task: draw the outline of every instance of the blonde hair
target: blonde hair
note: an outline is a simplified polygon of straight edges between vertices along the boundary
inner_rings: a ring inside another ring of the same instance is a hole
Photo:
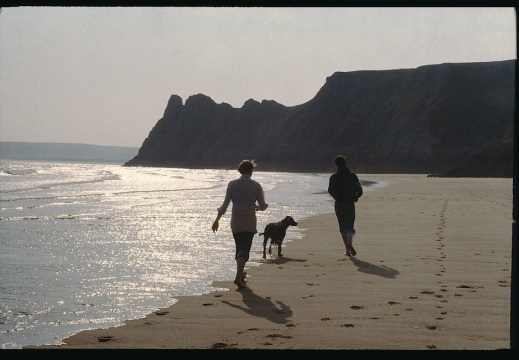
[[[248,174],[252,172],[252,171],[257,165],[254,160],[242,160],[239,165],[238,167],[238,171],[242,174]]]

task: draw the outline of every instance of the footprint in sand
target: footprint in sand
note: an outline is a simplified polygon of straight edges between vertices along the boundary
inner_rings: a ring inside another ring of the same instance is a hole
[[[290,336],[278,334],[269,334],[271,335],[267,335],[266,337],[271,338],[277,338],[292,339],[293,337],[294,336]]]
[[[211,349],[226,349],[230,347],[237,346],[237,344],[229,344],[218,342],[220,343],[216,343],[211,346]]]
[[[474,286],[464,285],[459,285],[461,286],[457,286],[457,288],[461,288],[472,289],[476,288]]]
[[[503,287],[509,287],[509,285],[508,285],[506,280],[499,280],[501,281],[497,281],[501,284],[498,286]]]
[[[389,301],[388,304],[393,305],[401,304],[399,302],[391,301]]]
[[[355,326],[354,324],[344,324],[340,326],[343,327],[351,327],[351,328]]]
[[[430,330],[436,330],[437,328],[437,326],[432,326],[426,325],[425,327]]]
[[[364,306],[358,306],[354,305],[350,307],[351,309],[355,310],[359,310],[364,308]]]

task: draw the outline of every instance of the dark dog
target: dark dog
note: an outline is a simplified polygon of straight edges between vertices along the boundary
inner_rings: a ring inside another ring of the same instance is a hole
[[[272,244],[276,244],[278,247],[278,256],[282,257],[283,256],[281,252],[282,247],[282,243],[286,234],[286,230],[290,225],[297,226],[297,224],[291,216],[286,216],[282,221],[274,223],[269,223],[265,228],[264,232],[257,235],[264,235],[263,249],[263,258],[266,259],[266,243],[270,237],[271,240],[269,247],[269,254],[271,254],[271,250]]]

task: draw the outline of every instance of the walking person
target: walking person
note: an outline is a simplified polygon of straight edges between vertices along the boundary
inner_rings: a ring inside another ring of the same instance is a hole
[[[346,159],[343,155],[339,155],[334,158],[334,164],[337,170],[330,178],[328,192],[335,200],[335,211],[338,221],[341,235],[346,248],[346,256],[355,256],[356,252],[352,243],[355,232],[354,228],[355,216],[355,204],[362,195],[364,191],[356,174],[352,173],[346,165]]]
[[[257,233],[256,224],[257,226],[256,211],[264,211],[269,206],[265,202],[263,189],[259,183],[251,179],[253,171],[256,166],[253,160],[242,160],[238,167],[241,177],[235,180],[229,182],[223,204],[218,210],[217,216],[212,226],[213,233],[217,231],[219,227],[219,220],[226,212],[231,200],[233,203],[230,224],[236,246],[235,258],[237,266],[236,276],[234,282],[240,290],[246,287],[245,280],[246,274],[244,271],[245,265],[248,260],[254,234]]]

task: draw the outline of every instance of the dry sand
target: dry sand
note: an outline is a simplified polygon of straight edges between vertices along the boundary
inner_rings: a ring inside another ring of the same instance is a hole
[[[107,329],[85,331],[65,339],[66,345],[57,347],[63,349],[129,349],[324,349],[449,350],[508,349],[510,345],[510,304],[512,221],[512,179],[429,178],[424,175],[359,175],[359,179],[377,181],[383,184],[367,191],[357,204],[356,236],[354,240],[357,257],[346,257],[334,213],[301,220],[298,226],[305,230],[303,239],[288,241],[283,258],[272,257],[259,266],[249,267],[248,290],[237,291],[231,280],[214,284],[229,291],[218,291],[200,296],[184,297],[171,307],[138,320],[127,321],[124,326]],[[99,337],[107,337],[108,341],[100,342]]]

